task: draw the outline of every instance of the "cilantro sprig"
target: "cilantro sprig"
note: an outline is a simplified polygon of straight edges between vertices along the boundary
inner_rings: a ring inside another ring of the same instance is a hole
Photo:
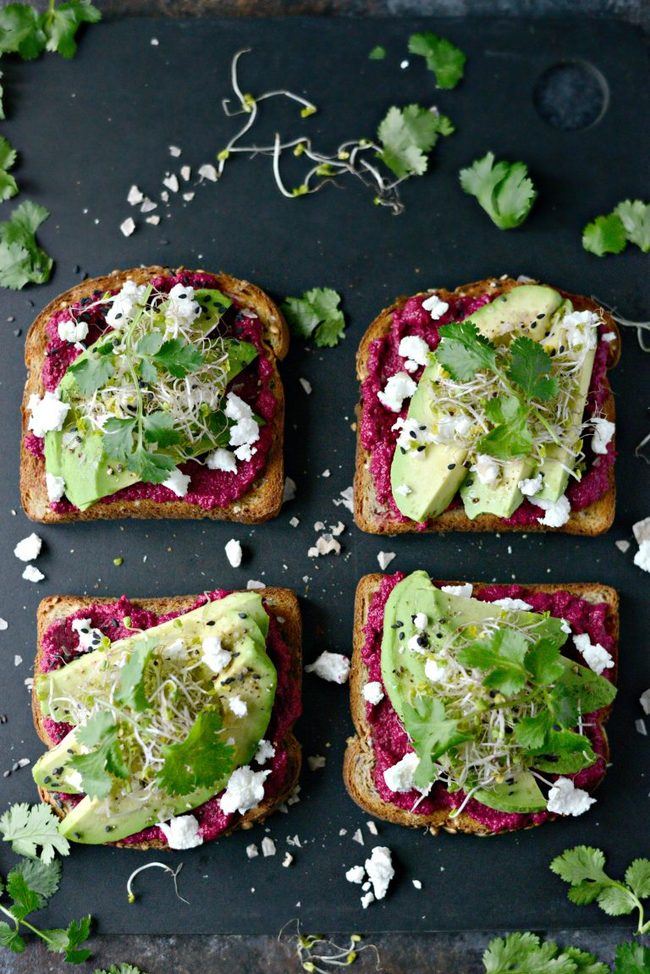
[[[650,921],[645,921],[643,901],[650,896],[650,859],[636,858],[628,867],[622,880],[613,879],[605,871],[605,854],[599,849],[582,845],[567,850],[551,862],[550,869],[570,886],[567,898],[576,905],[596,904],[610,916],[628,915],[636,911],[638,919],[636,934],[642,935],[650,932]]]
[[[233,770],[234,764],[234,748],[226,742],[223,732],[223,722],[220,712],[216,710],[204,710],[196,718],[185,740],[180,743],[168,745],[163,749],[164,763],[157,776],[157,781],[162,789],[172,795],[186,795],[202,787],[210,787]]]
[[[627,246],[628,242],[634,244],[644,253],[650,252],[650,203],[637,200],[626,200],[619,203],[610,214],[598,216],[584,227],[582,241],[584,249],[597,256],[621,253]]]
[[[81,744],[90,749],[86,754],[76,755],[70,759],[70,767],[81,775],[83,791],[92,798],[105,798],[110,794],[115,778],[125,779],[129,777],[129,770],[123,756],[119,740],[119,726],[111,714],[105,711],[94,714],[84,726],[78,729],[77,736]]]
[[[69,844],[67,839],[58,833],[58,819],[49,806],[45,804],[29,806],[26,802],[12,805],[0,818],[0,833],[5,841],[10,842],[12,850],[19,855],[34,859],[38,857],[46,865],[52,862],[57,852],[61,855],[69,855]]]
[[[496,162],[493,152],[488,152],[485,156],[474,161],[471,166],[460,171],[459,176],[462,189],[468,194],[474,196],[496,226],[504,230],[515,228],[521,225],[528,215],[537,195],[537,190],[529,177],[526,164],[520,161],[512,163],[504,160]]]
[[[453,124],[449,118],[433,109],[425,108],[417,104],[412,104],[402,108],[392,106],[380,124],[378,130],[378,137],[381,144],[377,156],[394,174],[398,179],[424,174],[428,167],[428,156],[440,137],[452,134],[454,130]]]
[[[33,60],[46,51],[55,52],[68,59],[75,55],[77,48],[75,37],[80,26],[84,23],[95,23],[101,19],[101,12],[88,0],[66,0],[60,4],[54,0],[49,0],[47,8],[41,13],[29,4],[13,3],[6,5],[0,12],[0,54],[16,54],[24,60]]]
[[[437,89],[453,89],[463,77],[466,58],[464,52],[447,39],[429,31],[411,34],[408,47],[409,52],[424,57],[429,70],[435,74]]]
[[[305,292],[299,297],[288,297],[282,304],[282,310],[293,333],[305,339],[313,338],[314,344],[318,347],[335,347],[344,336],[346,324],[343,312],[340,307],[341,297],[334,289],[326,288],[314,288]]]
[[[18,191],[18,187],[15,178],[9,171],[14,166],[17,156],[16,150],[12,147],[6,138],[0,136],[0,201],[4,201],[16,195]]]
[[[116,965],[112,965],[106,969],[96,969],[94,974],[145,974],[139,968],[127,963],[121,963]]]
[[[49,279],[54,262],[37,243],[36,232],[40,226],[49,216],[49,211],[43,207],[28,200],[19,205],[13,212],[8,220],[0,222],[0,286],[16,290],[23,288],[28,283],[43,284]]]

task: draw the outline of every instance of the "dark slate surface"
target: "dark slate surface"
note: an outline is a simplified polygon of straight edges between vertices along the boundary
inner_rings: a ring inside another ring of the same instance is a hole
[[[8,69],[11,116],[3,131],[22,152],[21,185],[54,211],[42,239],[60,263],[50,285],[32,293],[3,296],[3,314],[17,318],[9,329],[28,325],[31,300],[41,303],[79,278],[74,265],[94,275],[116,266],[159,260],[224,268],[259,281],[280,295],[325,282],[342,290],[351,322],[349,340],[325,355],[296,348],[285,371],[289,406],[287,465],[300,493],[277,522],[253,530],[221,525],[131,523],[42,529],[48,548],[40,563],[49,579],[37,589],[19,580],[19,565],[8,557],[3,577],[11,641],[3,636],[9,664],[16,648],[26,663],[7,670],[3,707],[11,721],[2,729],[6,761],[39,754],[23,698],[37,599],[50,591],[157,594],[199,589],[214,583],[234,586],[251,577],[294,586],[304,597],[307,659],[325,647],[347,651],[353,586],[358,575],[375,569],[378,550],[399,551],[394,566],[407,570],[423,565],[439,575],[506,580],[603,580],[619,585],[624,595],[624,646],[642,645],[642,576],[613,545],[648,508],[639,484],[646,468],[630,454],[646,425],[635,396],[620,400],[621,498],[617,528],[605,539],[457,537],[389,541],[362,537],[331,498],[351,481],[354,346],[372,315],[396,293],[437,284],[452,285],[491,273],[527,273],[616,302],[632,318],[644,311],[640,254],[599,262],[579,248],[579,227],[624,195],[643,195],[637,159],[648,153],[636,125],[642,109],[643,50],[635,32],[616,24],[560,24],[446,23],[443,29],[470,53],[467,81],[458,91],[436,95],[422,65],[401,73],[397,66],[413,23],[293,22],[286,24],[116,23],[87,33],[79,58],[69,65],[54,59]],[[647,745],[633,730],[637,696],[650,680],[642,655],[627,656],[611,738],[618,760],[590,818],[488,843],[444,837],[436,841],[381,825],[379,840],[393,847],[400,869],[394,892],[386,902],[361,915],[355,890],[342,879],[343,868],[363,859],[362,851],[337,831],[356,828],[365,819],[341,793],[339,766],[348,721],[343,691],[308,680],[301,733],[307,753],[328,753],[326,771],[304,776],[304,802],[268,825],[281,848],[287,833],[309,840],[290,871],[281,870],[279,859],[246,861],[243,847],[262,830],[186,855],[183,879],[194,905],[186,909],[150,873],[141,878],[142,901],[127,909],[122,885],[141,857],[111,850],[79,850],[67,864],[64,891],[55,910],[93,911],[103,932],[272,932],[298,911],[307,927],[380,930],[576,925],[599,917],[570,907],[545,865],[554,853],[583,838],[604,845],[618,868],[637,853],[647,814]],[[166,144],[183,145],[183,160],[196,167],[222,145],[227,129],[218,109],[230,52],[251,39],[261,57],[251,67],[246,88],[279,81],[309,92],[324,110],[310,122],[310,131],[340,138],[372,128],[390,102],[434,99],[455,118],[460,132],[437,153],[432,174],[405,187],[406,215],[396,219],[373,208],[362,190],[332,191],[296,204],[274,195],[266,162],[239,163],[220,186],[201,189],[194,203],[124,241],[116,226],[130,211],[123,201],[131,181],[154,193],[170,161]],[[522,231],[501,235],[456,187],[456,170],[487,148],[530,163],[544,199]],[[611,86],[611,108],[596,128],[567,135],[547,128],[530,105],[534,79],[547,67],[569,55],[593,60]],[[128,956],[155,970],[194,968],[193,957],[229,958],[236,949],[252,964],[268,940],[193,939],[178,944],[141,939],[101,943],[107,959]],[[346,520],[345,557],[314,564],[306,558],[314,520]],[[2,373],[2,413],[12,414],[20,394],[22,336],[10,338]],[[31,529],[19,512],[15,480],[4,478],[1,511],[8,549]],[[640,353],[629,335],[615,390],[642,386]],[[384,949],[389,959],[412,947],[411,971],[429,951],[428,939],[387,938]],[[231,535],[243,539],[249,555],[242,571],[229,569],[221,549]],[[28,770],[3,782],[6,802],[33,797]],[[450,965],[471,941],[445,937],[439,963]],[[367,49],[379,40],[388,44],[391,61],[368,64]],[[17,429],[6,424],[4,446],[16,455]],[[310,378],[315,394],[306,400],[297,377]],[[426,889],[417,895],[409,882],[417,875]],[[298,531],[287,526],[293,513],[302,519]],[[117,553],[126,557],[119,570],[111,562]],[[472,874],[472,887],[458,882]]]

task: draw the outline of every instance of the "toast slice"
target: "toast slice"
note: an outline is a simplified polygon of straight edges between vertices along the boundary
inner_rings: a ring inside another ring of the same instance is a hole
[[[426,829],[435,836],[441,829],[450,833],[465,833],[485,836],[494,834],[464,812],[450,820],[451,809],[443,809],[432,814],[418,814],[383,800],[374,784],[374,758],[371,728],[366,718],[366,709],[362,688],[368,680],[368,673],[361,654],[365,639],[364,631],[372,599],[385,575],[374,573],[362,577],[357,585],[354,614],[353,649],[350,677],[350,707],[356,735],[348,739],[344,760],[343,777],[348,793],[355,803],[372,816],[403,826]],[[610,586],[592,583],[542,584],[523,587],[539,592],[567,591],[592,603],[604,603],[608,606],[613,623],[613,633],[617,642],[619,637],[619,599],[617,591]],[[461,584],[457,582],[435,580],[436,585]],[[474,583],[474,592],[480,592],[487,585]],[[605,730],[601,727],[606,742]]]
[[[562,528],[550,528],[537,523],[521,525],[514,525],[493,514],[482,514],[472,520],[467,517],[462,507],[449,509],[427,523],[426,532],[458,531],[462,532],[531,531],[553,531],[577,535],[594,536],[605,532],[612,526],[615,513],[615,482],[613,468],[609,468],[609,489],[599,500],[584,509],[572,511],[568,521]],[[415,532],[422,533],[422,528],[412,522],[399,521],[377,498],[370,468],[370,456],[363,446],[360,435],[361,401],[357,409],[357,440],[354,485],[354,516],[357,526],[367,533],[392,535]],[[401,296],[377,316],[366,331],[359,345],[356,362],[357,378],[361,384],[368,376],[368,359],[372,343],[390,333],[393,313],[404,305],[409,296]],[[441,288],[434,291],[443,302],[459,296],[479,296],[489,292],[497,296],[508,292],[519,284],[515,279],[507,278],[489,278],[459,287],[452,291]],[[610,331],[618,336],[610,345],[615,365],[620,357],[621,342],[619,329],[611,315],[594,300],[555,288],[564,298],[572,301],[576,311],[590,310],[598,313]],[[615,402],[609,383],[606,379],[608,392],[602,411],[604,417],[611,421],[615,420]]]
[[[33,455],[25,446],[29,417],[27,404],[32,393],[42,397],[44,391],[41,374],[47,350],[46,324],[55,313],[99,291],[118,291],[129,278],[140,285],[160,275],[180,273],[184,268],[170,270],[161,266],[154,265],[111,272],[107,275],[86,280],[53,299],[40,313],[29,328],[25,348],[27,375],[22,404],[22,439],[20,461],[20,489],[22,506],[30,519],[42,523],[57,523],[73,521],[126,518],[159,519],[163,518],[184,519],[206,518],[247,523],[260,523],[277,515],[281,507],[284,482],[283,444],[284,428],[284,391],[276,363],[287,355],[289,344],[289,331],[281,312],[267,294],[257,286],[224,273],[216,274],[219,289],[235,301],[256,312],[263,326],[264,340],[273,368],[271,387],[277,403],[273,426],[272,444],[263,473],[242,497],[226,507],[206,509],[181,499],[167,501],[141,500],[119,500],[96,503],[83,512],[78,510],[59,512],[52,510],[47,494],[43,460]]]
[[[291,653],[290,680],[299,690],[302,682],[302,625],[298,599],[291,589],[268,587],[261,593],[265,604],[278,623],[283,638]],[[274,798],[265,799],[257,806],[243,815],[238,815],[233,825],[221,834],[226,835],[240,829],[246,830],[263,821],[290,797],[298,782],[301,768],[301,748],[291,726],[283,742],[288,758],[286,781],[281,791]],[[51,624],[81,609],[99,604],[115,603],[116,599],[63,595],[53,595],[41,600],[37,612],[37,648],[34,673],[40,672],[43,653],[43,636]],[[131,600],[136,607],[163,615],[171,612],[188,611],[196,604],[196,595]],[[32,689],[32,714],[37,736],[50,750],[56,743],[48,734],[36,692]],[[41,801],[48,803],[62,820],[72,806],[60,800],[58,795],[38,788]],[[137,844],[118,842],[113,844],[119,847],[142,850],[157,849],[170,851],[168,845],[157,839],[149,842]]]

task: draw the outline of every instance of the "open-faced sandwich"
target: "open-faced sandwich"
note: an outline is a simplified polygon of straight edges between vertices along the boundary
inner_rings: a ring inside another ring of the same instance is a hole
[[[408,531],[559,530],[573,534],[596,535],[610,528],[614,515],[614,403],[606,371],[619,357],[619,336],[613,319],[595,301],[545,285],[504,278],[484,280],[451,292],[441,289],[399,299],[376,318],[361,341],[356,367],[361,385],[354,498],[356,523],[367,532],[392,534]]]
[[[612,588],[593,584],[524,586],[433,583],[422,570],[409,575],[368,575],[361,579],[357,590],[351,682],[351,709],[357,736],[348,742],[344,767],[345,784],[352,798],[370,814],[402,825],[487,835],[533,827],[559,815],[580,815],[595,801],[590,795],[605,775],[609,749],[603,725],[616,692],[618,621],[618,596]]]
[[[39,608],[33,708],[36,731],[49,749],[32,769],[41,796],[61,817],[60,830],[69,840],[90,844],[114,843],[135,848],[188,848],[263,820],[292,794],[300,771],[300,749],[292,730],[301,708],[301,625],[297,599],[289,589],[266,588],[263,592],[211,592],[204,595],[131,601],[54,596],[44,599]]]
[[[276,363],[288,352],[288,328],[274,303],[258,287],[226,275],[153,266],[118,272],[81,283],[52,301],[33,322],[26,340],[27,380],[23,402],[23,436],[21,458],[21,495],[25,512],[34,520],[52,522],[121,517],[174,518],[207,517],[253,523],[275,516],[281,507],[283,486],[283,390]]]

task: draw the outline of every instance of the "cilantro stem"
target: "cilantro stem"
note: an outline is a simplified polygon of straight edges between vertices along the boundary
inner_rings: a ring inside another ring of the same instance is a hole
[[[46,933],[40,930],[25,919],[18,919],[11,910],[0,904],[0,910],[2,913],[13,921],[16,931],[18,931],[21,925],[25,927],[49,945],[52,945],[54,942],[52,938],[48,937]]]

